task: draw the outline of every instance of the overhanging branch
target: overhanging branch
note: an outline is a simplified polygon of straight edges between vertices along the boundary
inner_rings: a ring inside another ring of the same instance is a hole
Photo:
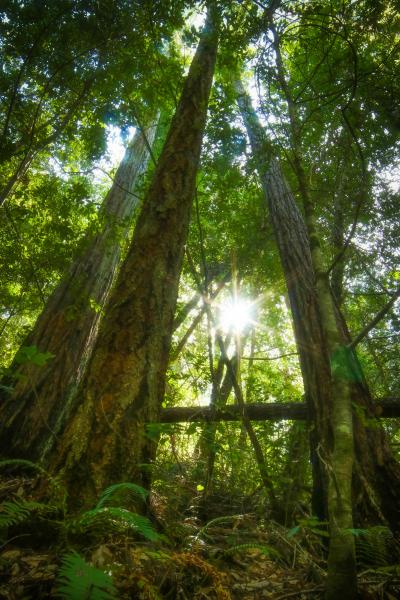
[[[241,421],[243,417],[243,409],[248,419],[256,421],[273,420],[271,421],[288,420],[306,420],[308,416],[306,403],[300,403],[293,402],[289,403],[249,404],[244,407],[237,405],[226,406],[220,409],[214,410],[209,406],[193,407],[175,407],[162,409],[160,413],[160,423],[195,422],[224,421]],[[375,403],[372,416],[387,418],[393,418],[400,417],[400,398],[386,398]]]

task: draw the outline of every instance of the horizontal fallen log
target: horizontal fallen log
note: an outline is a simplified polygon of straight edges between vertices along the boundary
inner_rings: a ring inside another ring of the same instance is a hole
[[[160,423],[193,422],[226,421],[237,421],[241,420],[242,414],[242,410],[240,406],[236,405],[229,405],[215,411],[211,410],[210,406],[184,407],[175,407],[162,409],[160,415]],[[245,413],[247,417],[255,421],[274,420],[306,420],[308,416],[307,407],[305,403],[293,403],[280,403],[250,404],[245,406]],[[391,418],[400,417],[400,398],[385,398],[374,404],[374,417]]]

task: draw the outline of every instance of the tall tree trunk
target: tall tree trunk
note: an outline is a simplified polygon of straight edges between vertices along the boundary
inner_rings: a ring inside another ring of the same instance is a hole
[[[299,115],[286,80],[280,49],[280,37],[271,21],[270,29],[274,37],[274,44],[277,57],[277,74],[288,105],[292,142],[294,170],[298,180],[300,195],[304,206],[305,220],[310,242],[312,261],[315,274],[318,300],[325,329],[332,373],[333,392],[336,397],[333,403],[333,419],[336,429],[333,459],[348,464],[347,470],[342,479],[348,479],[350,471],[349,453],[353,453],[354,467],[353,506],[356,517],[366,524],[386,521],[395,533],[400,532],[400,464],[394,459],[384,432],[377,423],[369,427],[368,418],[373,414],[370,394],[355,352],[349,348],[350,339],[345,320],[337,306],[329,284],[329,275],[325,265],[317,231],[317,226],[314,208],[302,159]],[[336,255],[336,264],[343,260],[343,252]],[[350,435],[354,440],[354,449],[350,439]]]
[[[11,369],[17,377],[14,390],[10,397],[4,399],[0,411],[0,452],[8,455],[28,458],[45,463],[56,442],[57,438],[77,404],[76,389],[81,379],[95,339],[100,318],[120,261],[121,250],[132,227],[133,217],[138,206],[138,185],[147,168],[149,154],[144,135],[151,144],[155,138],[155,125],[142,133],[137,132],[118,169],[112,186],[104,200],[100,215],[104,225],[103,230],[88,241],[84,252],[74,262],[67,276],[63,278],[49,299],[33,330],[25,340],[23,346],[34,346],[42,353],[50,353],[54,356],[42,367],[29,363],[18,365],[18,356]]]
[[[269,170],[261,164],[262,156],[258,158],[264,187],[280,252],[290,297],[295,330],[307,399],[312,403],[316,415],[317,448],[320,459],[329,467],[324,480],[327,484],[327,501],[330,525],[330,549],[328,571],[327,598],[341,597],[354,598],[356,594],[354,543],[351,532],[352,521],[351,481],[354,473],[353,497],[356,516],[365,524],[386,521],[396,533],[399,526],[399,492],[400,470],[390,451],[384,432],[376,422],[369,428],[365,418],[373,415],[370,396],[355,354],[347,348],[350,338],[347,333],[344,319],[336,307],[329,285],[328,276],[323,267],[322,254],[316,230],[315,219],[302,170],[300,156],[296,153],[295,165],[305,206],[307,228],[276,161],[272,161]],[[311,383],[307,354],[304,342],[308,339],[308,348],[312,346],[311,332],[320,332],[314,339],[316,346],[312,361],[318,379],[323,375],[316,389]],[[308,311],[292,298],[293,292],[299,297],[308,289]],[[352,404],[359,407],[353,415]],[[309,393],[314,390],[313,397]]]
[[[216,421],[205,424],[200,437],[199,443],[200,451],[199,462],[201,466],[206,465],[204,481],[205,481],[204,489],[204,496],[206,497],[211,494],[215,461],[217,453],[215,445],[215,441],[217,429]],[[210,403],[211,412],[213,416],[218,408],[223,408],[227,402],[233,385],[229,373],[225,373],[225,377],[223,379],[223,371],[225,364],[223,358],[220,356],[217,367],[214,373]],[[231,362],[236,363],[236,357],[233,357]]]
[[[52,469],[63,472],[69,489],[71,501],[74,505],[90,504],[101,488],[114,482],[132,480],[148,484],[148,478],[143,464],[149,465],[154,457],[155,445],[145,434],[144,423],[149,420],[156,421],[164,392],[166,371],[170,346],[180,273],[187,236],[203,133],[217,50],[217,36],[213,17],[209,13],[200,42],[190,68],[179,103],[140,214],[131,245],[106,310],[88,369],[79,391],[81,403],[79,410],[66,429],[53,462]]]
[[[314,414],[316,440],[312,440],[319,459],[318,471],[322,471],[321,462],[325,465],[322,487],[325,491],[325,503],[328,509],[330,536],[328,567],[327,598],[337,598],[338,594],[350,600],[356,597],[357,589],[354,539],[351,531],[353,527],[351,486],[353,466],[353,430],[350,394],[346,366],[340,361],[341,346],[332,309],[331,298],[321,278],[321,254],[313,223],[311,246],[309,242],[310,226],[307,231],[301,214],[276,160],[272,159],[268,171],[261,164],[261,157],[257,156],[265,193],[287,283],[306,395]],[[335,362],[331,358],[335,356],[340,359]]]
[[[327,510],[326,485],[323,462],[328,452],[332,437],[330,426],[331,396],[329,381],[329,363],[319,309],[316,297],[315,280],[308,238],[303,218],[295,203],[290,190],[281,173],[279,164],[275,161],[268,173],[268,168],[274,152],[251,104],[251,100],[240,81],[236,80],[235,86],[239,108],[248,133],[253,154],[255,158],[265,197],[270,209],[270,217],[273,225],[288,290],[296,341],[309,413],[316,426],[311,428],[311,459],[314,483],[313,492],[313,512],[322,519],[326,518]]]

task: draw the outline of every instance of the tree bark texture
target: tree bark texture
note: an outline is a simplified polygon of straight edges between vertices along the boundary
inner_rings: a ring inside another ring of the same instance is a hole
[[[304,201],[307,222],[308,244],[311,251],[311,267],[315,273],[317,297],[312,300],[318,304],[326,341],[325,357],[328,353],[330,370],[335,371],[333,378],[339,386],[334,395],[339,399],[344,396],[341,387],[346,386],[345,393],[347,397],[346,415],[344,421],[339,414],[335,418],[336,424],[340,421],[347,423],[346,427],[354,428],[342,452],[344,461],[349,457],[348,447],[351,443],[350,437],[354,437],[355,462],[353,470],[353,509],[356,523],[363,525],[381,523],[386,521],[394,532],[399,532],[400,510],[400,468],[390,449],[386,435],[380,424],[369,418],[375,414],[368,388],[354,352],[349,351],[351,340],[344,320],[339,308],[335,308],[335,302],[329,287],[328,277],[324,269],[321,251],[304,174],[299,156],[297,156],[297,172],[301,194]],[[309,285],[304,279],[303,261],[298,260],[298,275],[299,285]],[[294,322],[304,319],[304,313],[293,312]],[[345,478],[349,480],[350,464],[347,464],[347,473]],[[282,229],[282,223],[277,220],[276,226]],[[298,210],[293,200],[293,211]],[[293,231],[289,231],[289,240],[293,235]],[[247,97],[247,107],[252,105]],[[335,405],[340,409],[340,401]]]
[[[314,426],[311,447],[313,453],[314,499],[316,490],[322,491],[320,505],[313,504],[321,517],[324,507],[328,515],[330,535],[328,565],[327,596],[329,600],[340,596],[349,600],[355,599],[357,586],[354,537],[351,531],[353,527],[351,486],[354,454],[351,403],[347,373],[340,360],[332,361],[335,355],[339,358],[341,348],[331,308],[331,298],[321,277],[319,241],[316,237],[314,220],[309,219],[306,225],[276,159],[271,159],[268,170],[262,165],[263,157],[259,155],[256,148],[256,156],[287,285],[306,396],[313,414]],[[293,107],[287,97],[291,124],[293,128],[293,144],[297,147]],[[295,169],[303,174],[298,153],[295,153]],[[278,46],[276,48],[279,75],[281,59]],[[299,176],[299,184],[302,191],[304,181]],[[275,37],[275,30],[271,29]]]
[[[393,455],[386,432],[374,418],[380,405],[374,403],[355,351],[347,349],[348,367],[350,375],[350,389],[353,408],[353,424],[355,451],[356,457],[353,478],[353,507],[356,524],[361,526],[382,524],[387,522],[389,526],[396,535],[400,535],[400,465]],[[336,316],[344,347],[349,348],[352,340],[342,313],[337,309]],[[398,410],[395,398],[388,398],[382,405],[382,415],[389,418],[397,416]]]
[[[12,395],[4,398],[0,411],[0,453],[10,456],[23,457],[45,463],[69,417],[74,411],[79,400],[76,396],[76,389],[81,379],[95,339],[100,319],[120,262],[121,250],[132,227],[134,215],[139,203],[137,192],[140,181],[147,168],[149,153],[144,136],[152,143],[155,139],[155,124],[142,134],[138,131],[129,146],[115,176],[114,182],[101,207],[100,217],[104,224],[102,231],[87,241],[86,249],[74,262],[67,276],[63,278],[49,299],[33,330],[25,340],[23,346],[34,346],[41,352],[50,352],[53,356],[43,367],[29,363],[19,365],[14,361],[13,369],[18,376]]]
[[[332,441],[332,434],[330,426],[331,398],[329,362],[319,308],[316,297],[315,280],[307,232],[303,218],[282,173],[278,162],[271,157],[274,153],[254,110],[251,101],[240,80],[236,80],[234,85],[237,93],[237,102],[249,137],[252,150],[260,177],[278,247],[289,296],[296,342],[298,351],[310,421],[314,423],[310,432],[311,458],[314,482],[313,495],[313,511],[322,519],[326,518],[327,506],[326,485],[323,462],[327,458]]]
[[[212,20],[209,15],[153,177],[139,216],[131,245],[110,298],[87,372],[79,391],[81,405],[62,438],[52,469],[63,472],[70,492],[71,502],[77,506],[90,503],[101,489],[115,482],[132,480],[148,485],[147,467],[154,457],[155,445],[145,434],[144,422],[157,419],[164,392],[166,371],[171,340],[179,279],[189,224],[197,171],[217,50],[217,36]]]

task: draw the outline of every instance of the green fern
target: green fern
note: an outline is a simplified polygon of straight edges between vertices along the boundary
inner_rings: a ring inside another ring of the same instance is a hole
[[[239,520],[243,519],[244,515],[238,514],[240,515],[231,515],[219,517],[213,519],[204,525],[200,530],[199,534],[203,533],[204,532],[210,527],[218,524],[231,522],[232,521]]]
[[[224,555],[229,555],[237,552],[241,552],[249,550],[255,549],[259,550],[262,554],[269,556],[278,558],[282,558],[280,553],[275,549],[271,546],[254,542],[248,542],[250,543],[239,544],[231,547],[223,552]]]
[[[14,525],[22,523],[31,519],[34,513],[44,517],[59,511],[58,507],[33,501],[19,500],[17,501],[5,501],[0,506],[0,529],[4,529]]]
[[[69,531],[74,534],[84,534],[90,532],[125,533],[130,530],[140,534],[150,541],[156,541],[162,538],[156,531],[149,520],[145,517],[119,507],[104,507],[98,508],[84,512],[83,514],[72,520],[67,525]]]
[[[49,477],[48,472],[44,468],[37,464],[31,461],[24,459],[8,459],[0,461],[0,468],[7,467],[26,467],[37,471],[41,474]]]
[[[400,547],[390,530],[384,526],[375,526],[364,530],[360,530],[355,539],[357,561],[360,566],[364,567],[368,566],[385,567],[398,560],[400,553]]]
[[[120,507],[122,498],[136,500],[139,496],[144,502],[149,494],[143,487],[129,482],[124,482],[122,483],[115,484],[107,488],[102,492],[98,502],[96,508],[101,508],[109,504],[113,501],[117,501]]]
[[[112,580],[112,577],[101,570],[90,565],[76,552],[72,552],[64,557],[57,579],[58,583],[56,596],[68,600],[115,600],[117,592]]]

